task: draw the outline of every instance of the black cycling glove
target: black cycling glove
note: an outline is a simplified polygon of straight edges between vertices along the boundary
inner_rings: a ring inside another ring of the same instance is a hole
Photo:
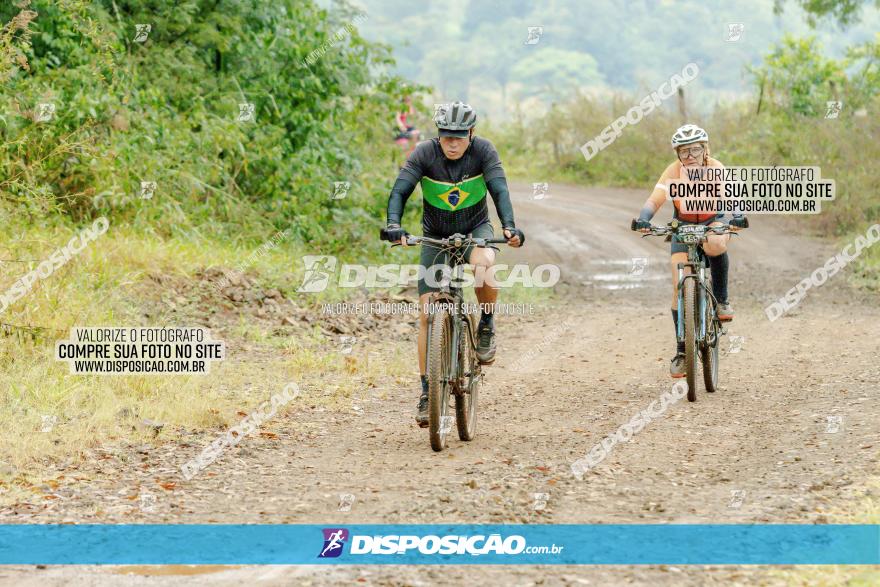
[[[385,238],[389,241],[393,243],[397,243],[403,238],[408,235],[407,231],[399,225],[395,224],[389,224],[385,229],[384,234]]]
[[[744,216],[735,216],[729,223],[730,226],[741,228],[748,228],[749,225],[748,218]]]
[[[525,241],[525,236],[524,232],[520,229],[513,227],[506,227],[502,230],[508,230],[511,234],[511,239],[515,236],[519,236],[520,240],[520,246],[524,245]]]

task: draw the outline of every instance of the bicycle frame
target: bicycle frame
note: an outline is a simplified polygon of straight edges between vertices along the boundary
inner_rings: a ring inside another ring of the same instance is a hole
[[[490,239],[475,239],[461,235],[453,235],[447,239],[442,240],[421,238],[422,244],[427,243],[440,249],[435,258],[444,252],[450,253],[450,259],[446,264],[450,271],[444,273],[440,286],[440,290],[431,296],[429,303],[434,304],[448,303],[452,304],[453,330],[453,341],[460,341],[463,319],[468,319],[462,308],[463,298],[462,288],[453,285],[453,273],[457,267],[467,264],[468,260],[464,258],[464,252],[469,245],[488,246],[494,241],[499,242],[506,242],[506,238],[502,240]],[[451,370],[454,380],[444,382],[451,384],[453,393],[459,395],[464,392],[459,384],[462,375],[460,361],[460,352],[455,352],[452,357]],[[468,327],[469,341],[474,348],[477,344],[473,328]],[[431,340],[432,321],[428,320],[427,338]]]
[[[421,308],[427,327],[426,362],[428,413],[427,422],[418,418],[420,426],[429,428],[429,436],[432,449],[439,452],[445,448],[447,436],[451,429],[449,412],[451,395],[454,397],[455,420],[460,440],[467,441],[473,440],[475,432],[477,398],[482,378],[482,374],[477,349],[475,317],[463,307],[463,283],[457,280],[456,270],[468,262],[464,254],[470,247],[488,247],[495,243],[509,242],[507,238],[476,238],[457,233],[446,238],[419,237],[406,234],[396,244],[433,246],[438,251],[430,265],[432,273],[440,266],[442,274],[437,291],[426,298],[429,307]],[[382,229],[379,236],[383,240],[391,240],[388,230]],[[440,255],[444,256],[443,263],[438,266],[436,262]],[[423,249],[424,256],[431,253]],[[434,326],[442,330],[435,331]]]
[[[687,247],[688,262],[677,264],[678,275],[677,284],[677,301],[678,321],[676,327],[677,340],[682,340],[684,336],[684,285],[689,278],[695,280],[695,291],[697,295],[697,330],[695,338],[701,347],[706,345],[710,335],[709,328],[716,327],[717,315],[715,308],[718,303],[707,284],[706,270],[708,262],[708,258],[702,248],[702,244],[710,233],[721,234],[737,234],[727,226],[722,231],[722,227],[706,227],[700,230],[700,240],[686,239],[684,243]],[[694,230],[685,230],[677,220],[673,220],[667,227],[653,227],[645,236],[652,235],[667,236],[667,240],[673,238],[677,234],[686,234],[693,235]],[[712,307],[712,324],[706,324],[706,309],[710,302]],[[632,229],[636,231],[636,220],[633,220]],[[690,273],[685,273],[685,268],[690,268]],[[725,334],[722,326],[720,334]]]
[[[679,345],[671,370],[672,377],[687,377],[687,397],[689,402],[695,402],[697,398],[699,364],[702,363],[702,373],[706,391],[711,393],[718,390],[718,370],[720,337],[727,333],[718,315],[718,301],[709,287],[710,278],[707,274],[709,257],[703,247],[711,234],[736,234],[731,225],[708,226],[704,224],[684,223],[675,218],[665,226],[655,226],[638,219],[632,219],[631,230],[643,232],[643,236],[665,236],[667,242],[671,240],[683,245],[687,252],[687,262],[676,262],[677,273],[675,305],[676,323],[676,338]],[[740,229],[749,227],[745,217],[734,226]]]
[[[684,338],[684,285],[687,279],[694,279],[696,283],[698,319],[696,338],[701,345],[705,344],[707,339],[709,326],[705,321],[707,300],[711,298],[713,309],[717,304],[714,295],[706,284],[707,258],[700,245],[701,244],[688,244],[688,262],[677,264],[678,274],[677,304],[678,312],[677,336],[680,341]],[[685,273],[685,267],[691,267],[691,273]],[[713,317],[716,313],[712,311]]]

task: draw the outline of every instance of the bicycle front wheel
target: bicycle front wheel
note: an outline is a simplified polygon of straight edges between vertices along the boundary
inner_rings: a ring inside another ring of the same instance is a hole
[[[448,434],[451,430],[453,418],[450,414],[450,388],[453,376],[452,369],[452,355],[456,350],[454,345],[452,317],[448,311],[441,310],[431,316],[431,329],[428,344],[429,431],[431,447],[435,451],[441,451],[445,448]]]
[[[704,322],[706,325],[706,338],[702,347],[701,352],[703,376],[706,391],[712,393],[717,390],[720,337],[720,332],[716,320],[716,312],[714,304],[708,293],[703,292],[706,302],[704,316]]]
[[[470,441],[475,437],[477,399],[482,377],[480,363],[476,356],[473,340],[476,332],[475,319],[471,314],[464,318],[459,339],[461,379],[459,379],[461,388],[455,396],[456,421],[459,439],[463,441]]]
[[[683,288],[685,346],[685,362],[686,376],[688,387],[687,398],[690,403],[696,401],[696,395],[698,360],[697,335],[696,337],[697,318],[695,283],[693,277],[685,280]]]

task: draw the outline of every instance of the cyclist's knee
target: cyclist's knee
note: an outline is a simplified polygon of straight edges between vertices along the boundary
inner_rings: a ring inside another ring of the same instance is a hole
[[[707,242],[703,244],[703,249],[706,254],[710,256],[716,256],[724,254],[727,248],[728,236],[726,235],[710,235],[707,240]]]
[[[495,250],[489,249],[475,248],[471,253],[469,261],[473,266],[475,286],[480,287],[486,285],[490,287],[497,287],[495,276],[496,269],[494,265],[495,255]]]
[[[478,266],[487,268],[494,265],[495,257],[495,253],[494,249],[488,248],[475,248],[471,251],[469,262],[476,267]]]

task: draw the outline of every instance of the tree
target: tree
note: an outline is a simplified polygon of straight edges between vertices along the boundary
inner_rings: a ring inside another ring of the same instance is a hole
[[[516,63],[511,71],[511,79],[524,85],[521,92],[522,96],[532,96],[546,93],[557,97],[565,91],[587,86],[597,86],[603,84],[603,76],[599,73],[597,61],[590,54],[547,47],[538,50]]]
[[[364,19],[344,3],[329,11],[310,0],[280,0],[276,2],[197,0],[21,0],[0,5],[0,77],[0,99],[12,113],[0,118],[0,193],[3,199],[44,208],[53,203],[73,218],[108,212],[150,222],[161,230],[176,231],[203,224],[236,234],[268,224],[291,226],[301,239],[329,236],[345,224],[339,216],[364,214],[364,204],[354,205],[351,198],[331,204],[328,194],[336,180],[358,177],[362,185],[376,173],[376,144],[390,144],[390,115],[400,99],[401,81],[374,73],[377,68],[392,64],[387,47],[365,41],[356,26]],[[143,204],[104,208],[104,202],[130,200],[144,181],[158,181],[162,196]],[[32,114],[51,105],[51,125]],[[142,39],[135,40],[137,24],[152,26]],[[251,119],[239,116],[249,110]]]
[[[750,72],[767,93],[770,99],[783,109],[793,113],[814,116],[825,108],[826,101],[837,98],[839,92],[847,82],[845,71],[846,63],[823,57],[814,37],[799,39],[787,34],[772,53],[766,56],[761,66],[750,68]]]
[[[795,0],[796,4],[807,13],[807,21],[811,27],[815,27],[818,20],[829,16],[834,19],[842,26],[847,26],[855,21],[864,5],[873,3],[876,7],[880,7],[880,0]],[[785,0],[774,0],[774,11],[777,15],[782,13]]]
[[[853,88],[860,93],[863,99],[867,100],[880,94],[880,33],[878,33],[873,42],[869,42],[850,48],[847,54],[847,59],[854,64],[856,70],[852,77]]]

